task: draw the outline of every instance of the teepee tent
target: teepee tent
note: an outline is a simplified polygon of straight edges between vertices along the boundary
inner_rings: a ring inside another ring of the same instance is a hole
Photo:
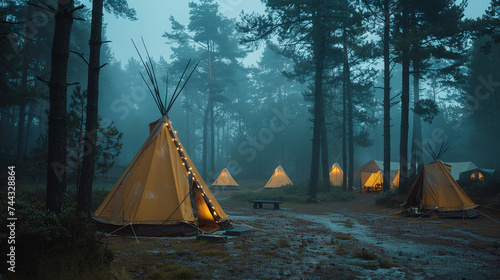
[[[239,186],[236,182],[232,177],[228,170],[225,167],[220,173],[217,179],[216,180],[210,187],[211,190],[239,190]]]
[[[333,186],[341,186],[343,181],[343,172],[338,163],[336,162],[335,162],[332,167],[330,173],[329,172],[330,184]]]
[[[472,217],[478,214],[473,209],[479,206],[473,202],[457,183],[453,178],[450,172],[451,166],[445,164],[437,158],[435,161],[424,166],[422,171],[413,186],[403,205],[404,209],[416,208],[424,214],[429,215],[434,215],[442,217]]]
[[[174,92],[167,107],[162,102],[152,67],[143,62],[155,91],[153,96],[163,116],[157,121],[150,124],[150,134],[143,145],[116,184],[94,214],[94,218],[101,230],[118,234],[150,236],[190,236],[195,235],[201,231],[208,231],[217,229],[228,224],[229,219],[203,180],[181,143],[174,130],[167,114],[180,92]]]
[[[274,188],[278,188],[287,185],[293,185],[293,184],[280,164],[274,171],[274,172],[264,188],[270,189]]]

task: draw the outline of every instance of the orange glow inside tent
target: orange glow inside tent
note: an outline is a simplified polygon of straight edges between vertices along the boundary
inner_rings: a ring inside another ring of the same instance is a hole
[[[275,170],[271,177],[267,183],[264,188],[278,188],[287,185],[293,185],[293,184],[280,164]]]
[[[341,186],[343,181],[343,172],[338,163],[334,163],[329,174],[330,182],[331,185],[336,186]]]
[[[229,172],[225,167],[220,173],[218,177],[214,183],[211,185],[220,186],[239,186],[233,178]]]
[[[133,225],[137,232],[139,225],[155,226],[159,230],[165,226],[178,226],[206,230],[218,228],[219,224],[229,219],[201,177],[174,131],[166,113],[160,120],[150,125],[151,133],[126,170],[94,214],[94,219],[103,224],[119,226]],[[149,227],[148,232],[149,236],[154,234]]]

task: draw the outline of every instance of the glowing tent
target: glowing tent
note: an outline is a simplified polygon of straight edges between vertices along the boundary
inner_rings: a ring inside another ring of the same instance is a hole
[[[460,172],[459,179],[462,180],[483,181],[491,179],[491,178],[496,177],[496,173],[494,169],[475,168],[464,172]]]
[[[293,185],[293,184],[283,169],[280,164],[274,171],[274,172],[264,188],[268,188],[269,189],[274,188],[278,188],[287,185]]]
[[[450,170],[451,166],[445,164],[438,159],[433,162],[425,165],[422,171],[413,186],[403,205],[404,209],[416,208],[425,215],[434,215],[442,217],[472,217],[477,216],[477,212],[474,210],[478,205],[473,202],[452,177]]]
[[[144,62],[141,58],[153,88],[151,92],[162,116],[158,121],[150,124],[150,134],[134,158],[106,198],[94,213],[94,218],[98,223],[98,227],[103,231],[117,234],[151,236],[190,236],[195,235],[202,231],[210,231],[223,227],[230,226],[229,219],[201,177],[180,141],[168,117],[168,113],[181,91],[174,92],[168,105],[160,97],[158,86],[152,65]]]
[[[382,191],[383,173],[383,161],[373,160],[369,162],[358,168],[354,172],[354,187],[359,188],[362,192],[369,191]],[[390,179],[391,183],[390,188],[399,187],[399,162],[391,162],[390,167]]]
[[[330,184],[334,186],[338,186],[342,185],[343,179],[343,172],[338,163],[336,161],[333,165],[329,174],[330,182]]]
[[[215,181],[210,187],[211,190],[239,190],[239,186],[232,177],[228,170],[225,167],[220,173],[218,177]]]
[[[455,180],[458,180],[460,175],[460,173],[471,170],[477,168],[477,167],[474,163],[470,161],[465,161],[467,162],[443,162],[443,163],[448,165],[451,166],[451,174]]]

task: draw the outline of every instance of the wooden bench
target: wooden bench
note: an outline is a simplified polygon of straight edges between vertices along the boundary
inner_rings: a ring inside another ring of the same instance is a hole
[[[253,208],[257,209],[259,208],[263,208],[262,204],[268,203],[269,204],[274,204],[274,210],[279,210],[279,204],[283,202],[282,201],[278,201],[260,200],[252,200],[251,203],[254,203]]]

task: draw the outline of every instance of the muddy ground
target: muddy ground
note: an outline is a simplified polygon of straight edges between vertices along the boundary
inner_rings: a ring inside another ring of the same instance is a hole
[[[399,216],[399,207],[391,208],[375,206],[375,196],[359,195],[351,202],[307,204],[282,203],[280,210],[272,210],[270,205],[264,205],[264,209],[253,209],[251,203],[234,200],[223,194],[217,194],[219,202],[231,219],[236,227],[253,229],[251,235],[229,239],[227,243],[213,243],[197,242],[195,237],[185,238],[139,238],[137,243],[133,237],[108,237],[107,241],[115,256],[113,263],[117,278],[148,279],[342,279],[500,279],[500,224],[492,219],[500,220],[500,212],[480,207],[481,212],[489,216],[469,219],[406,218]]]

